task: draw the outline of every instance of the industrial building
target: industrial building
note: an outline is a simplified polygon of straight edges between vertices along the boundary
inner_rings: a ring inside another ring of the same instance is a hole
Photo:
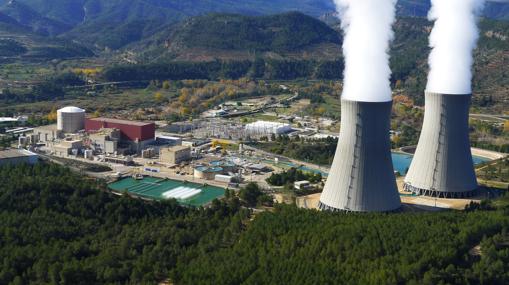
[[[118,145],[120,141],[121,137],[120,130],[116,129],[109,128],[105,128],[94,132],[89,133],[88,138],[91,149],[98,153],[106,154],[110,154],[122,152],[123,151],[119,151]]]
[[[211,141],[209,140],[192,139],[190,140],[182,140],[181,145],[184,146],[188,146],[194,148],[203,147],[207,147],[211,145]]]
[[[84,130],[85,124],[85,115],[86,111],[80,108],[69,106],[61,109],[57,110],[57,130],[63,133],[76,133],[80,131]]]
[[[79,155],[78,154],[83,148],[83,142],[84,141],[80,140],[66,139],[68,140],[63,140],[61,141],[56,144],[51,145],[51,150],[53,155],[66,158],[66,157]]]
[[[160,149],[160,161],[167,164],[178,164],[184,161],[187,161],[191,159],[191,148],[187,146],[175,146],[173,147]]]
[[[153,123],[140,122],[106,118],[87,118],[85,121],[85,128],[86,132],[91,133],[95,132],[101,129],[119,129],[121,137],[121,142],[128,144],[132,151],[139,153],[143,148],[155,141],[155,124]]]
[[[52,124],[54,125],[41,126],[34,129],[34,133],[38,139],[39,142],[46,143],[54,141],[63,138],[63,134],[62,131],[59,131],[56,124]]]
[[[214,180],[218,182],[221,182],[229,184],[234,182],[235,181],[235,177],[230,175],[228,175],[216,174]]]
[[[8,149],[4,150],[0,150],[0,166],[8,165],[27,164],[34,164],[38,162],[38,155],[29,151],[22,149]]]
[[[386,102],[359,102],[342,99],[341,104],[341,129],[335,157],[323,192],[320,198],[319,208],[323,210],[354,212],[383,212],[394,211],[401,207],[401,203],[393,169],[389,136],[392,101]]]
[[[176,122],[162,128],[163,131],[169,133],[177,134],[181,134],[186,133],[191,131],[197,127],[195,122]]]
[[[253,135],[269,135],[274,134],[276,135],[288,133],[292,131],[291,125],[283,123],[276,122],[260,121],[256,121],[258,122],[251,123],[246,125],[245,128],[247,133]]]
[[[158,145],[169,145],[171,146],[182,145],[182,138],[178,137],[163,135],[156,135],[156,142],[154,142]]]
[[[35,146],[38,142],[39,141],[38,136],[37,137],[34,133],[26,135],[20,136],[18,138],[18,148],[23,148],[33,146]]]
[[[450,198],[461,198],[473,195],[478,187],[471,151],[469,137],[468,117],[471,100],[471,95],[450,95],[427,92],[425,100],[425,114],[423,127],[417,148],[412,162],[405,180],[405,189],[419,195]]]
[[[301,181],[296,181],[294,184],[294,188],[297,190],[306,190],[310,188],[311,187],[311,183],[308,181],[305,180]]]

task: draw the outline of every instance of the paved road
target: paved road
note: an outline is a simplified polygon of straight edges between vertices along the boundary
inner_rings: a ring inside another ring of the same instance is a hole
[[[495,121],[503,123],[508,120],[509,120],[509,116],[505,115],[500,115],[482,114],[470,114],[470,116],[471,118],[482,119],[486,120]]]

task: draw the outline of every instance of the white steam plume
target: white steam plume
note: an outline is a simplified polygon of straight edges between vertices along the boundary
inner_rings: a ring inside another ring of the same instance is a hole
[[[390,82],[391,71],[389,64],[389,56],[388,52],[393,35],[392,25],[395,19],[395,5],[398,0],[334,0],[341,18],[342,26],[344,33],[343,53],[345,58],[344,87],[342,95],[343,99],[368,102],[386,102],[392,100]]]
[[[477,19],[484,5],[485,0],[432,0],[432,7],[428,16],[431,21],[435,21],[434,27],[430,36],[430,46],[432,49],[429,59],[430,72],[428,76],[428,80],[427,91],[448,94],[469,94],[473,91],[471,86],[472,76],[473,53],[479,37],[479,33],[477,25]],[[500,0],[496,2],[505,2]]]

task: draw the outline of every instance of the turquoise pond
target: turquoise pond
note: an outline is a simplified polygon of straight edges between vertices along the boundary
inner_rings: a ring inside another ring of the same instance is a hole
[[[407,172],[410,166],[413,156],[411,155],[399,153],[393,153],[392,155],[393,163],[395,171],[397,171],[404,176]],[[476,165],[484,162],[489,161],[489,159],[481,157],[473,156],[474,165]]]
[[[399,172],[400,174],[405,175],[407,171],[410,166],[413,156],[408,154],[398,153],[392,153],[392,157],[394,168],[394,170]],[[305,166],[297,167],[302,170],[316,173],[320,173],[324,176],[328,175],[327,173],[319,170],[310,168]],[[473,156],[473,160],[475,165],[488,161],[489,159],[481,157]],[[296,165],[289,163],[285,163],[292,167],[296,167]]]

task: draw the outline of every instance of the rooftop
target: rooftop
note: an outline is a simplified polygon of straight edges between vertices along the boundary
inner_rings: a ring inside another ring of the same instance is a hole
[[[8,149],[6,150],[1,150],[0,153],[0,159],[6,159],[23,157],[30,156],[35,156],[36,154],[26,150],[20,149]]]
[[[115,128],[102,128],[100,129],[95,131],[91,131],[89,134],[89,136],[98,136],[111,135],[116,132],[119,132],[119,130]]]
[[[190,147],[186,146],[174,146],[167,149],[171,150],[169,151],[173,151],[178,152],[176,151],[190,150]]]
[[[85,111],[86,110],[76,107],[72,106],[69,106],[62,108],[58,110],[58,112],[71,113],[84,113]]]
[[[43,130],[56,131],[58,129],[57,124],[52,124],[50,125],[40,126],[35,129]]]
[[[290,126],[290,124],[278,122],[264,121],[258,121],[245,125],[248,127],[285,127]]]
[[[89,118],[87,119],[91,121],[106,122],[111,123],[128,125],[143,126],[153,125],[155,123],[151,122],[145,122],[133,121],[118,119],[108,118],[100,117],[98,118]]]
[[[222,172],[223,170],[223,168],[219,167],[213,167],[203,166],[199,166],[195,168],[198,171],[206,173],[213,173]]]

